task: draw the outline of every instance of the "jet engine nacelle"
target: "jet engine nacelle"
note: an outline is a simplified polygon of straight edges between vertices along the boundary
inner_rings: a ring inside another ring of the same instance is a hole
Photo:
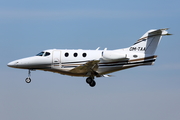
[[[120,52],[114,51],[104,51],[102,55],[103,59],[106,60],[118,60],[127,58],[127,55]]]

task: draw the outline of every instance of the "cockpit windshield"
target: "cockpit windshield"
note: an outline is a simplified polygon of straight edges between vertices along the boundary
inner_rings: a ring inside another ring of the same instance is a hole
[[[49,56],[50,54],[51,53],[47,52],[43,55],[45,56]]]
[[[41,52],[36,55],[37,56],[43,56],[44,52]]]
[[[37,56],[49,56],[51,54],[48,52],[41,52],[36,55]]]

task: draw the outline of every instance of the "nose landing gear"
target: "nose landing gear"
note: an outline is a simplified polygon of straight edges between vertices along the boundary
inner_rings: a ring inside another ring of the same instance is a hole
[[[31,74],[31,70],[29,68],[28,75],[28,76],[25,80],[26,83],[30,83],[31,81],[31,77],[30,79]]]

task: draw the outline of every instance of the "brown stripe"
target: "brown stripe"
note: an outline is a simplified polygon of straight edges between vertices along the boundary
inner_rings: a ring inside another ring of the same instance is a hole
[[[148,37],[144,37],[136,41],[139,42],[142,40],[147,38]]]
[[[61,64],[64,66],[78,66],[83,65],[85,64]]]
[[[130,62],[138,61],[145,60],[154,58],[158,58],[157,57],[155,54],[154,56],[146,57],[147,58],[142,58],[131,60],[128,61]]]
[[[98,64],[112,64],[119,63],[128,62],[128,58],[127,60],[121,61],[112,62],[100,63]]]
[[[139,40],[138,39],[136,43],[141,41],[141,40],[145,39],[149,37],[154,37],[155,36],[162,35],[162,32],[161,34],[157,34],[148,36],[141,38]]]

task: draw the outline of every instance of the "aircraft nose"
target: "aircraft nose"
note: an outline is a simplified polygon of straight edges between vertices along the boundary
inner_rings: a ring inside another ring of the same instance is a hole
[[[16,67],[19,62],[17,61],[13,61],[11,62],[10,62],[6,65],[9,67]]]

